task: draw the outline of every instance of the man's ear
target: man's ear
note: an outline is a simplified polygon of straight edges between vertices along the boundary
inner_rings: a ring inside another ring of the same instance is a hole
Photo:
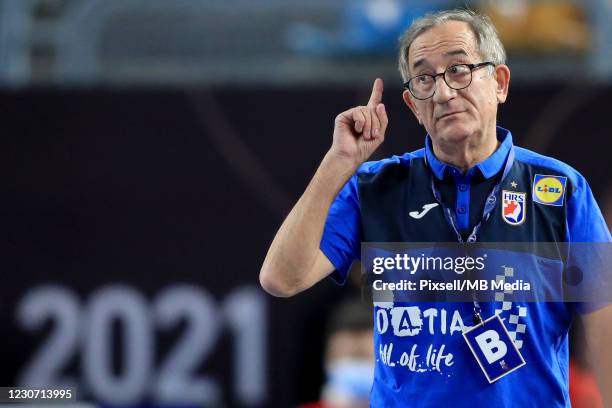
[[[502,104],[506,101],[508,93],[509,88],[510,76],[510,70],[508,66],[504,64],[500,64],[495,67],[495,79],[497,83],[496,94],[498,103]]]
[[[408,106],[415,116],[421,126],[423,123],[420,114],[416,106],[415,105],[410,93],[408,90],[405,90],[402,95],[403,99],[407,106]]]

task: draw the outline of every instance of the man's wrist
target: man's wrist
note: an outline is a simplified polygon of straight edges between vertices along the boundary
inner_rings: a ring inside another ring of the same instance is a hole
[[[324,157],[306,191],[310,193],[308,196],[314,193],[320,201],[319,204],[331,204],[337,194],[355,172],[360,165],[349,159],[339,156],[329,151]]]
[[[338,153],[330,149],[323,158],[320,167],[328,170],[331,174],[343,179],[345,183],[357,170],[362,163],[359,159]]]

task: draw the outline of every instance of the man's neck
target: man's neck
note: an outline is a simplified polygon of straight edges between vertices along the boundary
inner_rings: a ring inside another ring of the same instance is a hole
[[[440,143],[434,144],[432,140],[433,151],[436,157],[441,161],[445,163],[450,164],[460,169],[464,172],[479,163],[485,160],[495,152],[500,144],[496,136],[496,132],[478,140],[468,138],[462,143]]]

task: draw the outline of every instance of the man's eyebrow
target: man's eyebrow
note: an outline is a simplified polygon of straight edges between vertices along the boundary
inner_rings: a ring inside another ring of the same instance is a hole
[[[445,53],[444,52],[444,56],[455,56],[457,55],[468,56],[468,54],[465,50],[461,49],[460,49],[449,51]],[[426,63],[426,59],[422,58],[414,62],[412,68],[413,71],[420,67]]]
[[[447,52],[443,55],[448,56],[452,56],[459,55],[468,56],[468,54],[465,50],[461,49],[457,49],[459,50],[455,50]]]
[[[421,66],[425,64],[426,60],[427,59],[422,58],[414,62],[412,69],[412,71],[414,71]]]

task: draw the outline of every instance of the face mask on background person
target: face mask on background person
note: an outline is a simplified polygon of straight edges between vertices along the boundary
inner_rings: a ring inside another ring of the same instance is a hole
[[[374,365],[372,361],[364,359],[352,358],[346,358],[329,363],[326,369],[327,380],[322,390],[322,399],[326,406],[334,408],[369,406],[369,397],[373,381]]]

